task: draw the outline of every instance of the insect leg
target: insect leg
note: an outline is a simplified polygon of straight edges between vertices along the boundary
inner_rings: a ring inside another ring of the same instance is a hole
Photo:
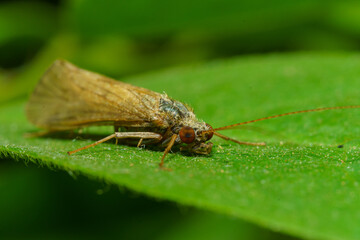
[[[162,135],[157,133],[149,132],[115,132],[116,138],[119,139],[133,138],[137,138],[141,140],[142,139],[149,139],[160,140],[162,139]]]
[[[236,140],[221,134],[216,132],[214,132],[214,136],[215,135],[225,140],[231,141],[236,143],[245,145],[258,146],[264,146],[267,145],[263,142],[256,143],[248,142],[244,142]]]
[[[70,155],[79,151],[84,150],[86,149],[94,146],[109,140],[115,137],[116,137],[116,133],[115,133],[113,134],[112,134],[96,142],[91,144],[75,150],[67,152]]]
[[[162,139],[162,135],[161,135],[157,133],[149,132],[116,132],[116,141],[118,141],[118,139],[137,138],[139,138],[139,143],[138,141],[137,147],[141,147],[140,146],[144,139],[148,139],[152,140],[159,141]]]
[[[119,126],[115,125],[114,126],[114,132],[119,132]],[[118,138],[116,138],[115,146],[116,145],[118,145]]]
[[[179,135],[176,134],[172,135],[172,136],[168,145],[164,152],[163,156],[162,156],[160,164],[159,163],[160,168],[163,168],[164,160],[164,159],[167,154],[171,149],[174,144],[176,139],[178,136]]]
[[[141,138],[138,143],[137,145],[138,149],[140,147],[143,140],[143,138]]]
[[[77,152],[94,146],[109,140],[113,138],[116,138],[116,140],[120,139],[131,138],[150,139],[157,140],[161,140],[162,137],[163,136],[157,133],[147,132],[115,132],[115,133],[96,142],[78,149],[71,151],[68,152],[69,156],[70,155]]]

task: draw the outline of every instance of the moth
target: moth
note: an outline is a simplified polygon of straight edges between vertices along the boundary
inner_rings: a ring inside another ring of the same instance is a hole
[[[190,107],[163,94],[115,80],[102,75],[79,68],[64,60],[56,60],[43,76],[30,97],[26,109],[26,113],[29,121],[38,127],[43,129],[47,132],[52,132],[77,129],[97,125],[114,125],[114,133],[94,143],[72,151],[67,152],[70,155],[114,138],[118,144],[118,139],[136,140],[138,146],[142,145],[155,144],[165,149],[159,166],[163,167],[165,157],[174,145],[180,145],[180,151],[206,155],[211,153],[213,145],[210,141],[214,135],[223,139],[240,144],[259,146],[266,145],[262,142],[258,143],[243,142],[223,135],[217,131],[234,128],[241,125],[283,116],[302,113],[328,110],[333,109],[360,108],[360,105],[321,108],[291,112],[239,123],[217,128],[214,128],[209,124],[197,119],[193,111]]]

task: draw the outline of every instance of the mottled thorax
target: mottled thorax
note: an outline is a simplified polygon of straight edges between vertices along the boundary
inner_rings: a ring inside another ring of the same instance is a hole
[[[176,144],[180,144],[184,143],[184,145],[180,150],[184,151],[201,154],[210,154],[212,147],[213,143],[206,143],[213,135],[205,134],[204,132],[211,130],[211,126],[202,121],[197,119],[191,108],[180,102],[175,100],[170,99],[165,93],[160,100],[160,111],[165,113],[166,117],[166,120],[170,126],[172,135],[177,134],[178,136],[175,142]],[[167,142],[165,139],[165,145]]]

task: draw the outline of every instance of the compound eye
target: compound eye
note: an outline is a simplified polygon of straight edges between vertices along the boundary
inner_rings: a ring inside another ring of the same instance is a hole
[[[213,136],[214,132],[212,131],[213,129],[211,125],[210,124],[206,124],[206,125],[209,129],[211,132],[206,133],[207,141],[211,139]]]
[[[185,126],[183,127],[182,127],[179,133],[179,134],[181,141],[187,144],[188,144],[192,143],[195,139],[195,133],[194,129],[190,127]]]

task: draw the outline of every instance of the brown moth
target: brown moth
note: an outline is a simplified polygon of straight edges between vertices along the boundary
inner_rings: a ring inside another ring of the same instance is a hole
[[[163,146],[165,150],[159,165],[163,167],[165,157],[174,145],[181,145],[180,150],[198,154],[210,154],[213,144],[209,140],[215,135],[223,139],[246,145],[262,146],[266,143],[255,143],[243,142],[230,138],[219,133],[217,131],[233,128],[245,124],[283,116],[301,113],[328,110],[333,109],[360,108],[360,105],[322,108],[286,113],[213,129],[210,125],[198,119],[190,107],[163,94],[158,93],[109,78],[102,75],[81,69],[64,60],[56,60],[43,76],[31,96],[26,108],[27,118],[36,126],[50,132],[70,130],[97,125],[112,125],[115,129],[114,133],[94,143],[76,150],[67,152],[69,155],[115,138],[117,143],[118,139],[138,139],[138,146],[145,144],[155,144]],[[119,131],[120,127],[124,131]]]

